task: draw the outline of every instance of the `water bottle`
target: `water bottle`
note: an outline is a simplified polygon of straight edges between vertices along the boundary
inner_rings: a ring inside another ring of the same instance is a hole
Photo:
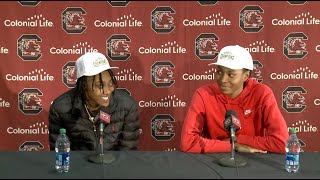
[[[55,169],[59,172],[68,172],[70,167],[70,142],[66,134],[66,129],[62,128],[59,131],[60,134],[59,135],[56,141],[55,146],[55,152],[56,156]]]
[[[299,160],[300,146],[301,146],[296,134],[296,129],[292,128],[289,131],[289,138],[286,144],[286,156],[285,167],[286,171],[290,172],[291,173],[296,173],[299,169]]]

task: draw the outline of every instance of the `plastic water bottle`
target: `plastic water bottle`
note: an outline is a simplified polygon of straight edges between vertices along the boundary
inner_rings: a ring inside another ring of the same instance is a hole
[[[289,131],[290,136],[286,144],[286,156],[285,167],[286,171],[290,172],[291,173],[296,173],[299,169],[299,160],[300,146],[301,146],[298,138],[296,134],[296,129],[292,128]]]
[[[60,134],[59,135],[56,141],[55,146],[56,157],[55,168],[58,172],[68,172],[70,167],[70,142],[66,134],[66,129],[62,128],[59,131]]]

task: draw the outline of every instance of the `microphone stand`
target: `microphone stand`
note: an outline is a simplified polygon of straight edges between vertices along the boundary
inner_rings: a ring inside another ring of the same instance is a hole
[[[104,164],[111,163],[115,160],[115,156],[111,153],[104,154],[103,139],[103,135],[104,123],[102,122],[100,122],[99,127],[100,137],[99,138],[99,146],[100,152],[89,157],[88,161],[93,163],[100,164]]]
[[[231,150],[231,157],[229,158],[226,157],[219,160],[219,165],[227,167],[237,167],[244,166],[248,163],[246,161],[240,158],[235,159],[235,131],[234,127],[231,127],[230,130],[231,138],[230,136]]]

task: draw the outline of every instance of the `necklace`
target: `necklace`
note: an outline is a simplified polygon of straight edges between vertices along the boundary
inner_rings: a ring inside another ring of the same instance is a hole
[[[86,104],[84,104],[86,111],[89,117],[89,119],[93,124],[94,122],[94,117],[90,116],[92,115],[90,114],[94,115],[92,111],[88,108]],[[91,114],[89,113],[90,110]]]

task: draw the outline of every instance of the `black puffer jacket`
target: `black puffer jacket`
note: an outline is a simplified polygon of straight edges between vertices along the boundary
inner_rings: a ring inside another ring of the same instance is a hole
[[[65,128],[71,143],[71,150],[98,150],[98,127],[97,117],[94,125],[89,119],[82,101],[79,95],[75,90],[77,88],[73,88],[60,96],[54,100],[50,108],[49,117],[49,136],[50,150],[54,150],[55,142],[59,133],[59,128]],[[138,106],[133,97],[122,91],[115,89],[112,95],[109,106],[106,108],[111,117],[110,123],[105,126],[104,133],[104,150],[137,149],[140,130],[140,123],[138,110]],[[95,128],[97,131],[93,132]]]

